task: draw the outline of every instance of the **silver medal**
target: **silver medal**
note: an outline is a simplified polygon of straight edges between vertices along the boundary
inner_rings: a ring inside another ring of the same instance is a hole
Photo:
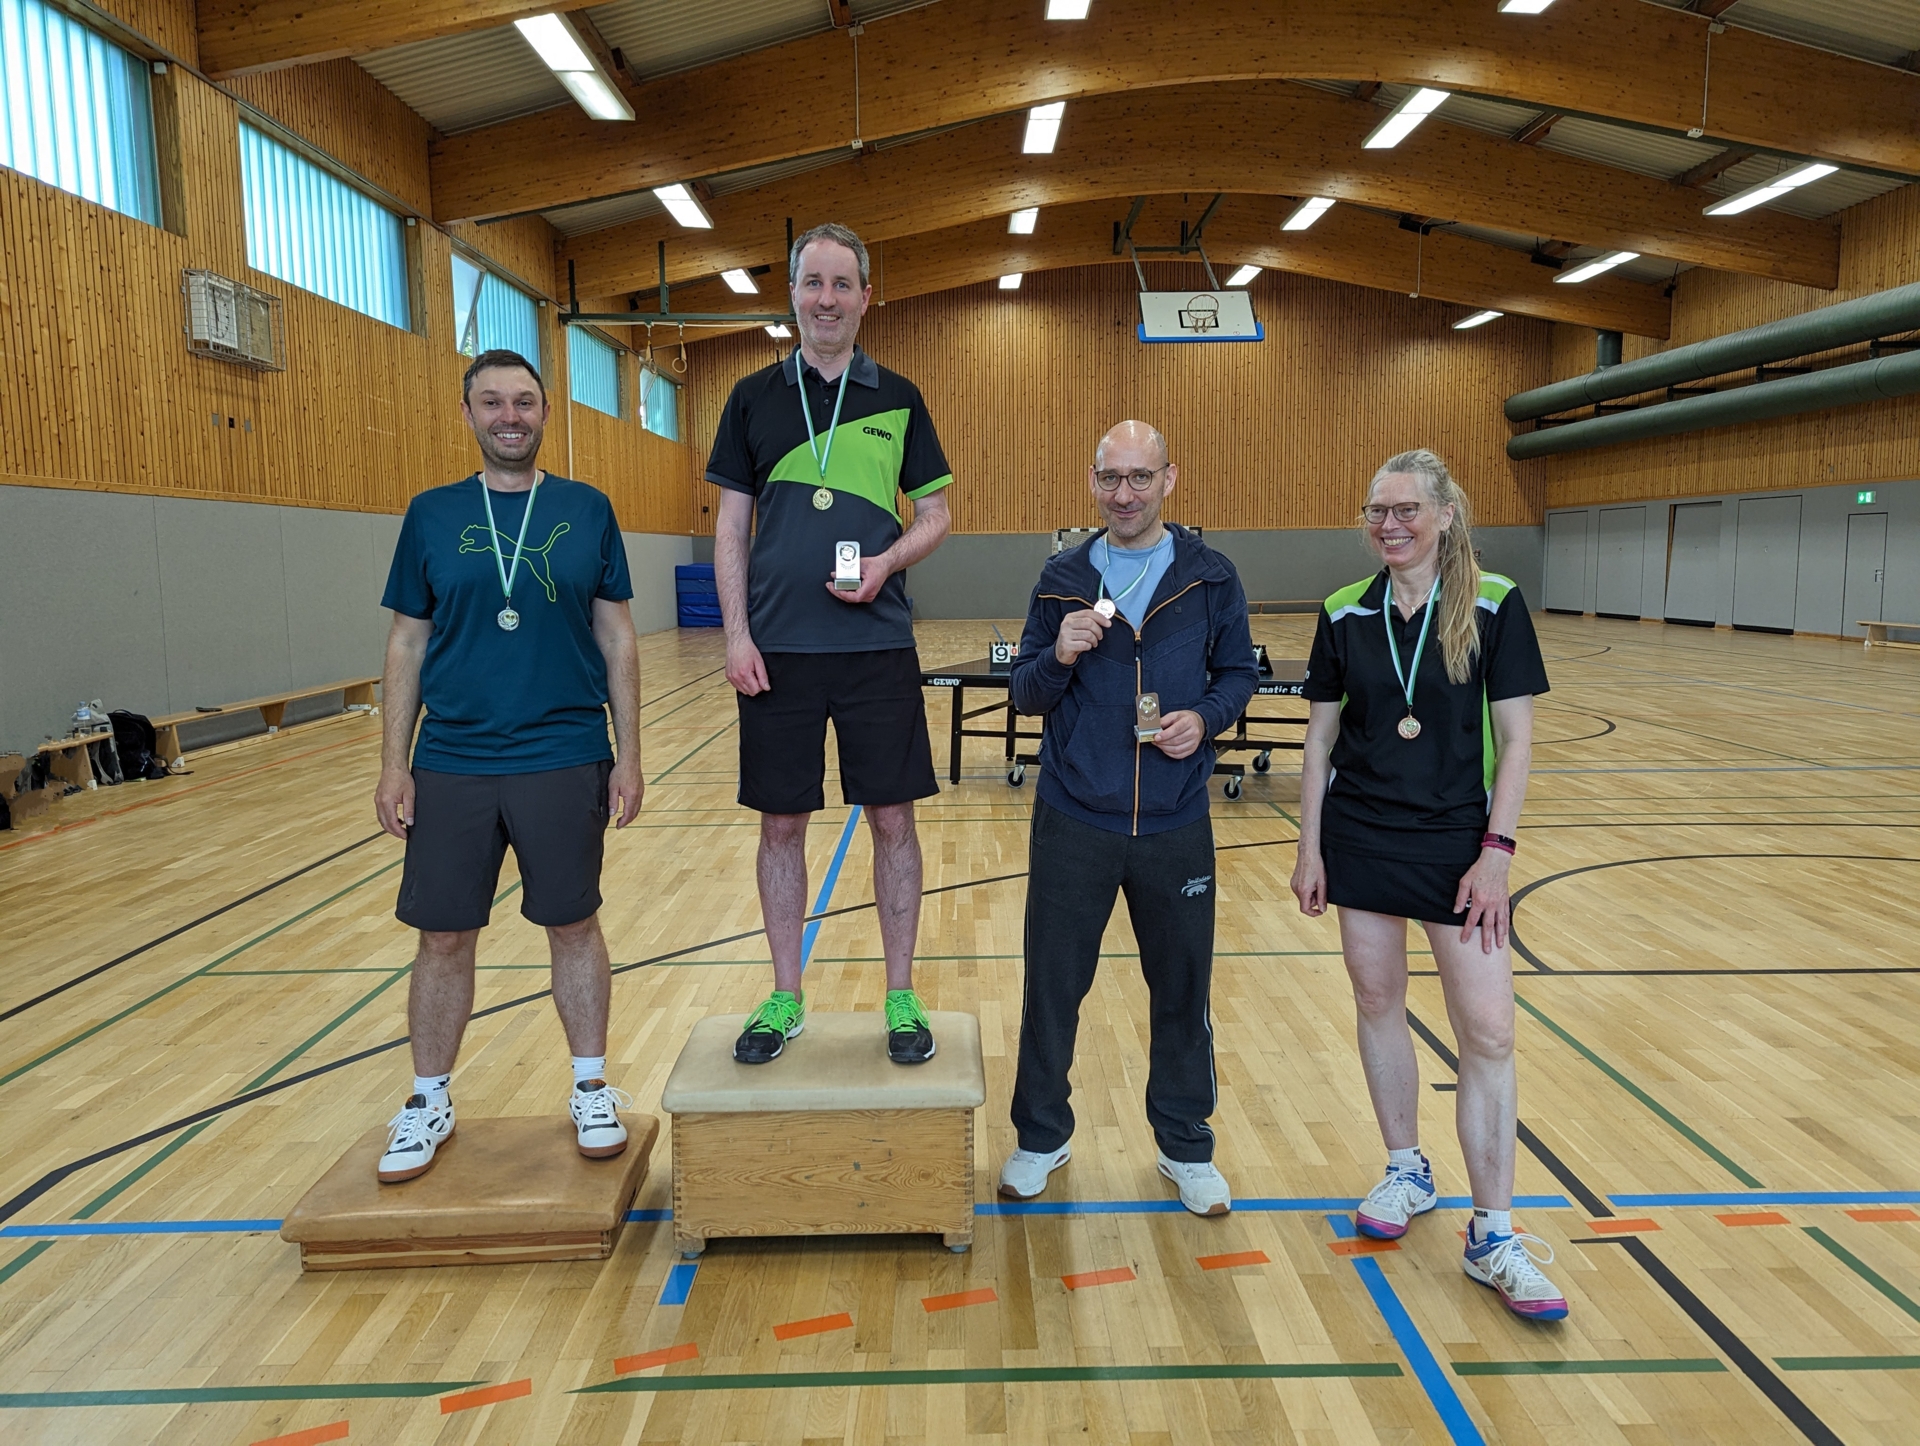
[[[507,631],[514,631],[520,624],[520,615],[512,607],[505,607],[497,615],[497,622],[500,628]]]
[[[1418,719],[1410,714],[1398,722],[1397,729],[1401,737],[1408,740],[1412,740],[1418,737],[1421,731],[1421,725]]]
[[[1116,605],[1111,598],[1102,598],[1094,603],[1093,610],[1104,619],[1110,620],[1116,615]]]

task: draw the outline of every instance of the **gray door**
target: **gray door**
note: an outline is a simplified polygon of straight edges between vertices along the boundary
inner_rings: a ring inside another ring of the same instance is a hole
[[[1641,616],[1645,542],[1645,507],[1603,508],[1599,514],[1595,612],[1601,615],[1637,619]]]
[[[1580,613],[1585,611],[1585,582],[1587,513],[1583,511],[1549,513],[1547,520],[1547,558],[1545,592],[1545,608],[1550,611]]]
[[[1863,620],[1880,620],[1882,615],[1887,525],[1887,514],[1849,514],[1848,526],[1842,631],[1847,636],[1863,636],[1865,630],[1857,625]]]
[[[1667,621],[1711,625],[1717,620],[1722,536],[1722,502],[1713,502],[1674,505],[1664,616]]]
[[[1794,628],[1800,530],[1801,498],[1795,496],[1743,499],[1738,503],[1733,620],[1735,628],[1788,632]]]

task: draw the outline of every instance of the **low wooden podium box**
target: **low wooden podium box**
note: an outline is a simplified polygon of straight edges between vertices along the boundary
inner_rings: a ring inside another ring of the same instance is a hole
[[[689,1258],[699,1255],[710,1238],[834,1234],[937,1233],[956,1252],[971,1247],[974,1221],[973,1111],[986,1099],[978,1019],[967,1013],[935,1011],[929,1017],[938,1052],[923,1066],[895,1066],[887,1056],[884,1017],[877,1013],[808,1013],[804,1029],[771,1064],[738,1065],[731,1054],[745,1016],[714,1016],[697,1023],[664,1088],[662,1107],[672,1115],[675,1246]]]
[[[571,1119],[559,1114],[460,1120],[454,1136],[438,1150],[432,1169],[412,1181],[381,1185],[375,1172],[389,1135],[383,1126],[364,1135],[304,1196],[282,1223],[281,1238],[300,1244],[302,1269],[312,1271],[602,1259],[609,1256],[644,1175],[660,1123],[651,1115],[628,1116],[629,1146],[620,1156],[594,1161],[580,1155]]]

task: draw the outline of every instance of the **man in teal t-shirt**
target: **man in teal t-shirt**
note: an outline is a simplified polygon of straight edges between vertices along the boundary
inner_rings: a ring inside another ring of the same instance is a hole
[[[535,466],[549,407],[537,370],[514,352],[488,351],[465,374],[463,410],[486,464],[478,474],[415,496],[405,515],[383,602],[394,614],[385,667],[383,765],[375,802],[381,825],[408,845],[396,916],[421,932],[410,983],[408,1011],[415,1079],[377,1171],[384,1183],[424,1174],[455,1126],[449,1079],[473,1001],[477,937],[487,922],[506,848],[512,845],[522,875],[522,914],[549,936],[554,998],[571,1048],[575,1086],[568,1103],[581,1153],[595,1158],[620,1154],[628,1139],[616,1109],[627,1100],[604,1081],[611,964],[597,918],[604,832],[609,814],[625,827],[641,806],[638,667],[624,545],[610,501],[590,485],[541,473]],[[606,734],[609,706],[618,747],[617,759]],[[423,704],[427,715],[415,743],[413,730]]]

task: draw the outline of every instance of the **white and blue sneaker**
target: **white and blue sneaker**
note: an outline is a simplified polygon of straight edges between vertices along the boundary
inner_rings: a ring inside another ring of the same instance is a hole
[[[1489,1232],[1484,1239],[1476,1239],[1474,1226],[1470,1222],[1462,1267],[1469,1278],[1497,1290],[1507,1307],[1517,1315],[1531,1320],[1552,1321],[1566,1318],[1569,1312],[1564,1296],[1541,1271],[1538,1264],[1551,1263],[1555,1253],[1546,1242],[1528,1234]],[[1547,1247],[1544,1260],[1532,1254],[1528,1243]]]
[[[1438,1200],[1430,1162],[1423,1156],[1419,1170],[1399,1170],[1389,1167],[1383,1179],[1373,1187],[1356,1211],[1356,1227],[1360,1234],[1376,1239],[1393,1240],[1404,1235],[1412,1218],[1433,1209]]]
[[[386,1151],[378,1162],[377,1177],[381,1183],[396,1183],[419,1177],[431,1167],[437,1149],[454,1135],[455,1115],[450,1099],[444,1105],[430,1106],[426,1095],[417,1093],[407,1099],[402,1109],[389,1123],[390,1136]]]

